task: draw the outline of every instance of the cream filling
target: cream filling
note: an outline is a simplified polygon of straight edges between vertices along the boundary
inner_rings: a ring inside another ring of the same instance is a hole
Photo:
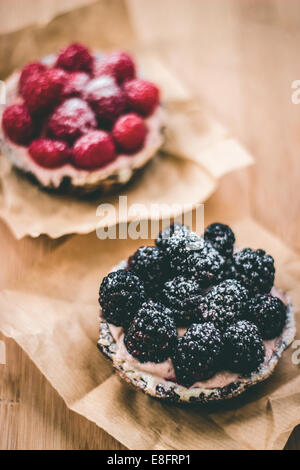
[[[109,324],[109,328],[112,336],[116,344],[114,362],[121,365],[127,371],[139,371],[152,376],[153,382],[153,386],[156,386],[160,381],[175,382],[175,372],[172,362],[170,358],[163,362],[159,363],[148,362],[142,363],[129,354],[124,343],[124,335],[123,328]],[[195,388],[210,389],[224,387],[234,382],[239,378],[239,374],[229,371],[220,371],[211,378],[205,381],[198,381],[192,385],[191,389]],[[263,341],[265,348],[265,360],[264,364],[267,364],[276,349],[279,338],[273,338],[275,339]],[[274,296],[278,297],[287,305],[287,299],[279,290],[273,287],[271,293]],[[178,335],[181,336],[185,333],[186,329],[182,328],[178,328]]]
[[[58,168],[52,169],[44,168],[35,163],[29,154],[27,147],[16,145],[5,137],[1,128],[0,135],[0,139],[3,145],[3,151],[9,158],[13,165],[25,172],[34,174],[43,186],[52,186],[57,188],[65,177],[70,178],[74,186],[94,185],[98,182],[105,180],[113,175],[118,182],[124,184],[128,182],[132,176],[135,169],[143,167],[157,151],[163,143],[162,128],[165,122],[165,113],[161,106],[158,106],[152,115],[145,120],[148,131],[143,148],[138,152],[132,155],[123,154],[119,154],[116,159],[104,167],[93,171],[78,169],[68,163]],[[6,91],[7,105],[22,101],[17,92],[20,73],[19,72],[12,75],[6,82]]]

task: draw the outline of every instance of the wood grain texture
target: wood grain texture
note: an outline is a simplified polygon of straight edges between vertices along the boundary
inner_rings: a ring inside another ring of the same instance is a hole
[[[22,26],[26,26],[32,24],[33,21],[37,21],[41,24],[44,24],[56,15],[73,9],[74,8],[84,6],[94,2],[96,0],[26,0],[26,8],[24,4],[24,0],[13,0],[9,2],[9,8],[7,0],[2,0],[0,3],[0,29],[1,33],[7,33],[15,30]]]
[[[298,235],[300,228],[300,198],[297,189],[300,178],[299,149],[300,137],[300,105],[291,103],[292,81],[300,78],[299,44],[300,34],[300,0],[209,0],[163,0],[151,0],[130,0],[136,26],[145,43],[155,45],[166,61],[178,75],[193,91],[247,147],[256,159],[256,163],[251,172],[251,204],[253,213],[263,224],[293,245],[295,249],[300,250],[300,239]],[[156,15],[159,9],[159,21]]]
[[[157,43],[164,59],[191,88],[198,97],[206,103],[247,147],[254,155],[257,164],[251,170],[243,171],[225,178],[217,192],[204,207],[207,212],[212,208],[221,207],[229,213],[237,214],[250,208],[255,215],[265,226],[299,250],[300,209],[299,184],[300,173],[299,152],[300,106],[291,104],[291,81],[300,78],[300,64],[298,51],[300,18],[300,0],[234,0],[133,0],[128,2],[144,43]],[[97,426],[67,409],[63,401],[25,354],[13,341],[0,337],[5,342],[7,351],[7,365],[0,365],[0,449],[123,449],[121,445]],[[56,242],[45,239],[15,241],[4,225],[0,223],[0,253],[3,264],[0,276],[1,287],[8,280],[22,276],[25,265],[41,260],[47,252],[63,241]],[[22,26],[22,20],[16,21],[19,0],[10,0],[9,12],[4,8],[6,0],[0,0],[1,21],[12,19],[13,26]],[[300,449],[300,426],[288,440],[286,449]],[[53,0],[43,0],[44,18],[53,7]],[[29,12],[25,22],[30,22]],[[36,12],[32,9],[32,20]],[[237,198],[233,194],[244,195]]]
[[[0,366],[0,421],[1,425],[0,442],[0,449],[110,449],[115,450],[125,448],[95,425],[68,409],[63,401],[21,349],[13,341],[2,338],[6,342],[8,366]]]

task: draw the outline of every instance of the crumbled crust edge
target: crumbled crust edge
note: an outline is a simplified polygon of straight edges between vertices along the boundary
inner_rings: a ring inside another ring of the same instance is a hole
[[[159,382],[156,377],[138,370],[126,367],[126,363],[123,364],[115,361],[116,349],[116,343],[110,332],[108,324],[102,317],[100,321],[100,334],[98,342],[98,347],[102,353],[112,361],[114,367],[122,378],[134,386],[149,395],[157,398],[175,402],[194,403],[206,403],[215,401],[228,400],[241,394],[251,387],[266,380],[273,372],[283,353],[293,340],[295,335],[295,325],[292,305],[289,304],[287,310],[287,319],[285,327],[276,347],[276,349],[267,363],[262,364],[258,371],[254,372],[248,377],[242,377],[226,386],[208,389],[199,387],[191,388],[187,388],[181,385],[168,381],[163,380]]]
[[[160,104],[155,112],[160,112],[160,117],[161,121],[156,144],[149,147],[148,151],[142,160],[135,162],[133,157],[128,157],[128,164],[126,168],[126,178],[123,177],[124,172],[124,168],[114,168],[109,175],[104,178],[100,176],[93,181],[87,181],[82,184],[76,183],[71,175],[62,176],[58,185],[53,183],[51,179],[48,184],[41,183],[37,172],[23,168],[21,163],[15,156],[15,145],[7,139],[2,130],[2,126],[0,125],[0,150],[10,161],[15,170],[43,189],[54,193],[81,196],[88,195],[94,193],[106,195],[117,192],[134,180],[155,156],[164,143],[165,139],[165,128],[166,116],[163,108]],[[14,99],[19,78],[21,72],[17,71],[7,78],[6,83],[8,92],[7,94],[8,106],[12,98]],[[55,59],[56,54],[52,54],[40,60],[50,66]],[[5,108],[4,107],[0,113],[0,123],[2,122],[2,115]],[[96,52],[95,55],[102,55]],[[94,173],[96,175],[97,169]]]
[[[190,403],[200,403],[204,404],[214,402],[226,400],[239,396],[251,387],[266,380],[270,377],[278,363],[283,353],[293,341],[296,331],[293,308],[289,298],[288,301],[286,323],[282,333],[278,340],[275,350],[269,360],[261,365],[258,370],[254,372],[247,377],[241,376],[235,381],[223,387],[209,388],[196,387],[194,388],[188,388],[170,381],[162,380],[152,375],[127,366],[126,362],[121,363],[116,360],[116,343],[110,331],[109,325],[100,313],[100,334],[97,345],[100,351],[108,358],[112,361],[114,367],[122,378],[128,383],[141,390],[145,393],[153,397],[173,402]],[[126,268],[127,262],[123,261],[116,267],[112,270]]]

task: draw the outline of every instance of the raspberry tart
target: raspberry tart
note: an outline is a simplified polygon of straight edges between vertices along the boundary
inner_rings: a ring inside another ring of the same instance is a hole
[[[98,347],[112,362],[122,378],[153,397],[180,402],[199,402],[204,403],[236,397],[250,387],[265,380],[271,375],[281,356],[294,338],[295,328],[292,305],[286,295],[274,286],[274,259],[262,249],[254,250],[247,248],[239,250],[235,247],[235,236],[230,227],[218,222],[207,227],[203,236],[199,236],[186,227],[176,223],[161,232],[156,240],[156,246],[141,247],[126,261],[121,262],[101,283],[99,292],[100,314],[100,333]]]
[[[9,158],[15,167],[30,176],[44,188],[81,193],[87,193],[99,190],[107,192],[128,182],[137,170],[141,168],[152,158],[163,143],[164,114],[160,103],[159,88],[154,84],[138,77],[136,65],[131,57],[127,53],[117,51],[105,54],[93,53],[83,45],[74,43],[55,54],[38,61],[29,63],[19,72],[14,73],[6,82],[7,96],[7,105],[2,113],[0,140],[2,152]]]

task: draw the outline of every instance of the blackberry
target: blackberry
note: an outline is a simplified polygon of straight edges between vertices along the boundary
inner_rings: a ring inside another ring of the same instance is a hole
[[[257,369],[261,363],[263,363],[265,356],[265,350],[260,333],[256,325],[245,320],[242,320],[228,327],[224,334],[224,347],[225,367],[232,371],[244,374],[248,374]]]
[[[166,254],[169,259],[170,265],[175,274],[183,274],[183,275],[195,278],[199,283],[202,288],[207,287],[213,284],[217,281],[218,277],[223,269],[224,264],[224,260],[208,241],[207,243],[204,239],[193,232],[179,231],[181,232],[174,233],[166,242]]]
[[[167,281],[164,286],[161,293],[161,299],[164,304],[169,307],[175,320],[177,326],[186,326],[190,324],[195,320],[194,315],[201,298],[202,298],[202,290],[197,280],[185,278],[184,276],[177,276],[171,280]]]
[[[192,386],[195,382],[208,379],[214,375],[218,369],[219,361],[223,346],[222,336],[219,330],[211,323],[204,323],[202,324],[195,324],[191,325],[183,336],[178,338],[177,343],[177,348],[173,357],[173,363],[178,383],[187,386]]]
[[[248,305],[248,319],[258,327],[263,339],[273,339],[281,334],[285,324],[286,318],[287,307],[280,299],[269,294],[259,294],[249,300]]]
[[[238,280],[254,293],[269,293],[273,285],[275,273],[274,262],[273,258],[262,249],[254,250],[246,248],[234,254],[234,266],[236,274],[236,279]]]
[[[249,296],[248,292],[244,286],[242,286],[237,280],[228,279],[213,287],[207,294],[198,307],[199,321],[212,322],[215,326],[221,330],[223,330],[231,324],[236,322],[244,317],[246,308],[246,303]]]
[[[157,363],[165,361],[171,354],[175,345],[177,336],[177,331],[174,320],[171,317],[171,312],[165,307],[160,304],[150,301],[142,305],[130,326],[125,336],[124,341],[126,347],[129,353],[141,362],[147,362],[149,361]]]
[[[214,248],[207,242],[202,239],[202,247],[197,251],[191,251],[187,258],[186,268],[189,273],[198,280],[198,281],[203,288],[209,287],[217,282],[223,271],[224,267],[224,260]]]
[[[236,273],[233,260],[233,257],[229,257],[231,258],[225,259],[225,264],[224,262],[223,268],[220,272],[218,276],[218,282],[221,282],[228,279],[235,279],[236,277]]]
[[[162,286],[169,276],[169,272],[170,268],[162,251],[154,246],[145,246],[139,248],[129,260],[129,271],[139,277],[144,283],[146,291],[151,295],[161,289]]]
[[[112,272],[104,278],[101,284],[99,292],[99,301],[104,317],[109,323],[126,328],[146,298],[144,286],[141,280],[136,276],[126,270],[122,269],[117,271]]]
[[[167,240],[173,235],[177,233],[188,233],[189,231],[189,227],[185,225],[183,225],[177,222],[176,222],[162,230],[155,241],[156,246],[159,248],[163,249],[165,248],[167,244]]]
[[[213,223],[207,227],[204,233],[204,239],[210,242],[215,249],[225,258],[230,258],[233,253],[233,249],[235,241],[235,236],[233,232],[229,226],[224,224],[218,223]]]

